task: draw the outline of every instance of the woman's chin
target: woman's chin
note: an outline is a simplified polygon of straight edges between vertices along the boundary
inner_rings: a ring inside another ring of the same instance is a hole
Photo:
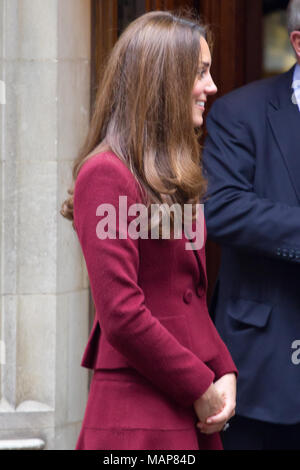
[[[203,123],[203,119],[196,119],[198,120],[194,120],[194,128],[198,128],[202,127]]]
[[[200,127],[203,125],[203,118],[202,113],[197,113],[197,114],[193,119],[193,123],[195,128]]]

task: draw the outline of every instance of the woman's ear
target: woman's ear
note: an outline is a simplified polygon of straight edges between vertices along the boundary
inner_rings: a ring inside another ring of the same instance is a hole
[[[299,64],[300,62],[300,31],[292,31],[290,35],[290,40],[293,47],[295,51],[298,61]]]

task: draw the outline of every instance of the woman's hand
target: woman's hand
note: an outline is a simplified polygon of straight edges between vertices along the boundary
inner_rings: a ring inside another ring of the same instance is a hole
[[[215,384],[211,384],[204,394],[198,399],[194,403],[194,408],[198,418],[200,422],[205,423],[206,419],[211,417],[211,416],[219,414],[223,409],[225,405],[225,402],[217,388],[216,389]]]
[[[204,420],[199,418],[199,423],[198,421],[197,426],[203,433],[210,434],[221,431],[228,420],[235,414],[236,398],[236,375],[233,373],[223,375],[219,380],[217,380],[214,384],[216,390],[224,400],[225,404],[221,412],[212,414]]]

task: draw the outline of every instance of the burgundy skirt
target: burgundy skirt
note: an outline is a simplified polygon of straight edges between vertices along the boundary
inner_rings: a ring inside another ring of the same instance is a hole
[[[120,369],[116,370],[95,370],[93,375],[81,430],[76,445],[76,450],[223,450],[219,433],[208,435],[202,433],[196,428],[197,418],[193,408],[185,408],[181,407],[167,396],[156,388],[146,379],[132,369]]]

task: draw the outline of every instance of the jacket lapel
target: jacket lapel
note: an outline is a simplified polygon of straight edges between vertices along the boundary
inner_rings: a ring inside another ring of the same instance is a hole
[[[271,125],[274,136],[286,165],[289,173],[290,179],[300,203],[300,113],[297,104],[294,104],[292,100],[293,91],[291,87],[293,79],[294,66],[290,71],[280,77],[274,90],[274,94],[271,98],[269,105],[268,118]]]

